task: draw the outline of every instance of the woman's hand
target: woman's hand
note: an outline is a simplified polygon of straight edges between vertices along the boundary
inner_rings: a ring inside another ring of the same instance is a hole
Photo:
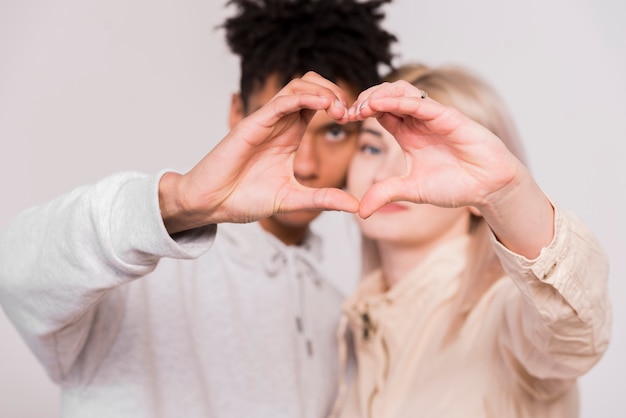
[[[403,150],[407,163],[407,172],[401,176],[387,178],[373,185],[361,200],[359,215],[367,217],[388,202],[401,200],[447,207],[471,206],[485,218],[498,238],[509,248],[529,257],[537,256],[541,248],[551,241],[553,234],[553,207],[523,164],[510,152],[499,138],[486,128],[466,116],[454,108],[443,105],[429,98],[420,90],[403,80],[373,87],[362,93],[349,111],[349,120],[362,120],[369,117],[376,117],[384,128],[394,136]]]
[[[377,117],[382,126],[394,136],[404,151],[407,162],[407,171],[403,176],[386,179],[374,185],[361,201],[360,215],[366,217],[388,202],[400,200],[432,204],[443,207],[475,206],[480,208],[496,198],[497,194],[516,182],[522,165],[507,149],[500,139],[485,128],[451,107],[445,106],[429,98],[422,98],[422,91],[403,80],[374,87],[362,93],[350,110],[350,118],[354,120],[364,119],[372,116]]]

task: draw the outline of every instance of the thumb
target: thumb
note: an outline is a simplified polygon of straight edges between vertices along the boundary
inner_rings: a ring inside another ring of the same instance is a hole
[[[364,219],[369,217],[377,210],[386,204],[394,201],[407,200],[400,192],[404,188],[404,183],[401,178],[395,177],[391,177],[376,183],[371,186],[361,198],[359,210],[359,215]]]
[[[289,212],[301,210],[332,210],[356,213],[359,209],[359,201],[351,194],[343,190],[335,188],[316,188],[300,187],[287,194],[282,200],[280,212]]]

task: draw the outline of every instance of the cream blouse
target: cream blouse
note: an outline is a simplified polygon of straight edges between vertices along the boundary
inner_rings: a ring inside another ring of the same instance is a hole
[[[349,327],[356,354],[357,372],[348,386],[343,381],[333,416],[378,418],[513,417],[578,417],[578,396],[576,379],[585,373],[601,358],[607,347],[610,334],[611,312],[607,291],[608,261],[592,234],[573,216],[556,209],[555,238],[537,259],[532,261],[511,252],[492,238],[493,244],[507,274],[490,287],[471,311],[454,339],[443,343],[454,315],[454,299],[466,261],[467,237],[456,239],[436,249],[421,265],[387,292],[381,271],[376,271],[364,279],[356,293],[344,303],[344,324]],[[345,326],[340,332],[340,351],[346,352]]]

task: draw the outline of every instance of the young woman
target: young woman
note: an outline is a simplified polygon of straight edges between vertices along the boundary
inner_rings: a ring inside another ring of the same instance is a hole
[[[557,207],[546,197],[524,165],[521,148],[501,101],[487,84],[460,68],[429,68],[415,64],[398,69],[388,82],[363,92],[350,110],[350,119],[365,120],[349,173],[348,188],[361,201],[359,223],[364,239],[364,266],[367,273],[356,293],[345,302],[342,335],[348,334],[356,352],[357,371],[351,384],[343,383],[333,416],[347,417],[535,417],[574,417],[578,415],[577,378],[589,370],[605,352],[610,335],[610,306],[607,296],[608,261],[591,233],[572,215]],[[342,337],[341,350],[345,358],[347,341]]]

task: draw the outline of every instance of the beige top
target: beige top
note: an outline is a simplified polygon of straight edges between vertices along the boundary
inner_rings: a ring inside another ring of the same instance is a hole
[[[347,388],[343,382],[335,413],[342,417],[402,418],[417,417],[561,418],[578,416],[578,397],[576,379],[590,369],[606,350],[610,334],[611,312],[607,292],[608,262],[592,234],[573,215],[566,215],[557,209],[554,241],[532,262],[509,251],[493,239],[494,245],[508,276],[497,281],[483,296],[469,314],[456,338],[444,345],[443,340],[453,318],[453,302],[466,261],[467,237],[456,239],[438,248],[420,266],[387,292],[381,272],[377,271],[366,277],[355,294],[344,303],[344,322],[352,332],[358,367],[355,380]],[[341,338],[341,351],[346,352],[345,338]]]

